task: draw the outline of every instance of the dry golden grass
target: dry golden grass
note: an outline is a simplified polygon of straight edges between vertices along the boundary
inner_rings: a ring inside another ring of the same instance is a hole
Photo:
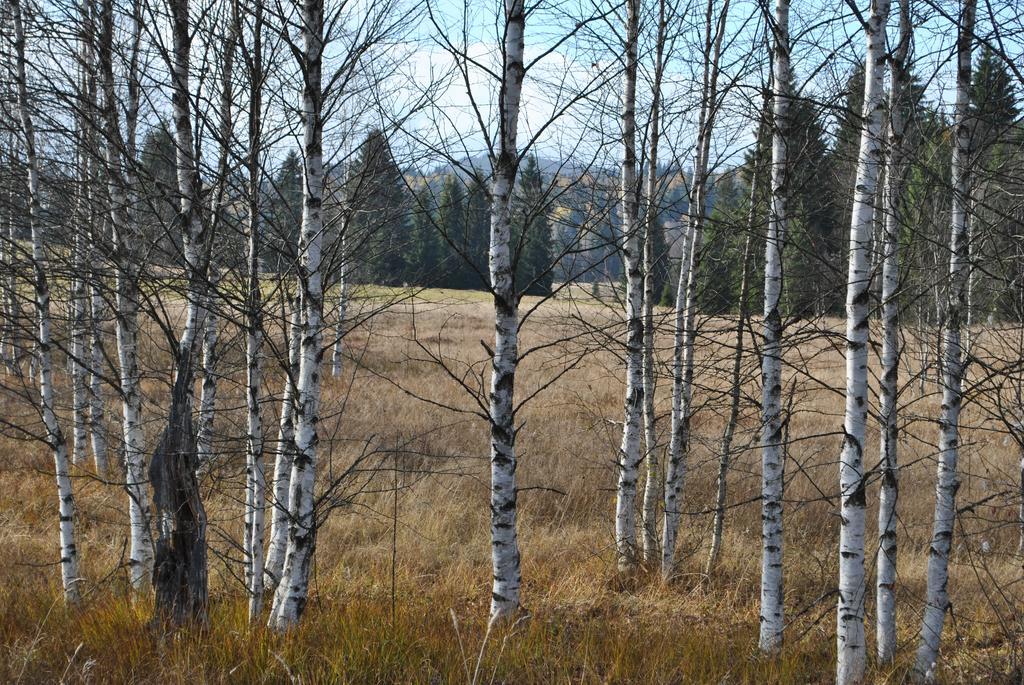
[[[730,476],[729,508],[722,558],[712,578],[702,574],[709,538],[718,442],[723,424],[730,338],[727,320],[702,321],[694,442],[689,457],[680,577],[668,585],[651,572],[623,579],[615,571],[613,554],[614,466],[622,404],[621,360],[602,335],[617,331],[615,313],[592,302],[543,304],[525,328],[523,348],[564,338],[561,342],[527,357],[518,379],[517,395],[533,393],[574,360],[579,364],[527,405],[519,416],[523,598],[530,615],[485,637],[490,575],[487,500],[487,435],[481,419],[417,400],[414,395],[469,411],[475,404],[411,338],[444,357],[472,388],[487,378],[484,347],[493,331],[485,298],[433,292],[395,306],[350,333],[345,378],[324,377],[323,472],[342,468],[368,448],[374,452],[365,464],[387,470],[361,474],[347,485],[348,503],[334,511],[319,535],[313,595],[300,629],[281,637],[247,625],[239,575],[244,407],[238,339],[228,341],[220,400],[218,464],[204,475],[210,526],[212,600],[209,625],[162,636],[146,626],[151,606],[126,593],[124,493],[115,480],[103,482],[86,468],[76,473],[79,543],[87,579],[83,606],[68,610],[61,605],[56,565],[55,495],[48,452],[40,443],[3,437],[0,478],[0,682],[252,683],[257,682],[465,682],[472,679],[480,653],[479,682],[519,683],[829,682],[833,680],[837,520],[834,498],[841,420],[842,354],[826,336],[809,336],[787,353],[794,392],[785,511],[787,640],[779,658],[762,658],[756,652],[760,555],[759,454],[755,448],[756,410],[747,405],[736,443],[741,448]],[[1014,500],[1007,494],[962,515],[952,567],[953,622],[947,623],[941,678],[947,682],[998,682],[1020,677],[1022,582]],[[905,395],[898,596],[900,659],[895,667],[870,673],[879,682],[901,682],[912,657],[924,589],[924,572],[933,501],[936,396],[917,397],[916,383]],[[1018,449],[968,408],[962,503],[975,502],[1014,484]],[[149,444],[158,432],[166,381],[159,375],[146,382]],[[10,393],[4,398],[4,416],[31,423],[33,411]],[[143,351],[148,367],[166,374],[167,354],[152,339]],[[747,395],[757,398],[756,361],[749,358]],[[397,531],[394,539],[392,470],[398,464]],[[276,436],[276,406],[269,402],[264,415],[271,437]],[[877,459],[877,430],[868,437],[868,466]],[[662,363],[670,359],[668,324],[660,339]],[[280,371],[268,368],[268,391],[279,391]],[[668,381],[659,384],[659,409],[668,407]],[[873,594],[867,593],[870,643]]]

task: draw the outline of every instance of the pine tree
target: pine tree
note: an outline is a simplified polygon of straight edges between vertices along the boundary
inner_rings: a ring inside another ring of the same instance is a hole
[[[659,220],[651,227],[649,238],[652,242],[654,260],[652,269],[653,277],[652,291],[660,298],[662,293],[673,285],[672,272],[672,267],[665,235],[665,227],[663,222]]]
[[[742,261],[735,258],[736,254],[742,254],[745,240],[745,225],[749,204],[744,197],[745,193],[737,179],[737,173],[720,175],[715,181],[715,202],[707,226],[703,256],[700,269],[702,286],[698,294],[700,311],[710,314],[723,314],[732,310],[739,300],[740,283],[742,279]]]
[[[464,289],[479,290],[486,287],[488,268],[488,255],[490,239],[490,202],[488,190],[479,180],[475,179],[470,182],[466,196],[463,245],[465,270],[462,281]]]
[[[788,312],[799,315],[836,314],[842,311],[842,291],[844,275],[838,267],[842,261],[844,232],[841,228],[851,206],[847,189],[838,195],[831,180],[848,177],[852,185],[852,172],[836,171],[838,156],[828,151],[820,106],[804,98],[795,98],[790,101],[789,120],[785,136],[790,141],[787,169],[790,196],[788,232],[785,271],[789,276],[785,296]],[[847,207],[847,213],[840,213],[841,207]]]
[[[367,258],[361,267],[365,281],[386,285],[399,285],[409,279],[409,250],[408,203],[404,178],[392,154],[388,140],[380,130],[372,130],[361,145],[359,154],[346,185],[346,192],[353,215],[351,228],[356,238],[350,243],[351,248],[366,254]]]
[[[1020,228],[1013,200],[1006,200],[1019,194],[1014,173],[1006,171],[1019,165],[1017,146],[1008,143],[1019,135],[1019,130],[1014,130],[1020,112],[1012,75],[1005,63],[986,47],[977,60],[971,83],[969,107],[972,146],[974,155],[972,193],[972,209],[970,219],[970,254],[972,265],[984,261],[985,269],[972,269],[968,306],[973,316],[975,311],[998,313],[1002,318],[1014,319],[1017,309],[1017,287],[1009,285],[1019,281],[1021,265],[1017,257]]]
[[[535,155],[526,159],[519,176],[519,193],[513,228],[513,240],[516,247],[516,288],[522,294],[543,296],[551,294],[553,282],[552,259],[552,233],[548,218],[542,175]]]
[[[991,49],[986,47],[981,51],[974,71],[969,93],[969,111],[972,129],[972,144],[977,154],[981,157],[1004,136],[1017,119],[1019,111],[1013,77],[1006,65]]]
[[[167,124],[161,121],[143,137],[140,156],[140,172],[137,182],[136,189],[142,201],[138,203],[137,212],[138,227],[141,231],[143,239],[160,246],[156,258],[170,264],[181,251],[181,239],[173,229],[173,222],[177,212],[176,202],[177,184],[175,165],[175,143]]]
[[[444,268],[435,284],[441,287],[463,289],[468,281],[466,277],[467,268],[461,254],[465,250],[466,220],[465,195],[462,182],[455,176],[450,174],[445,177],[437,204],[436,219],[437,229],[440,233],[439,239],[440,260]]]
[[[428,186],[418,192],[413,220],[409,254],[410,274],[409,282],[421,285],[440,285],[441,269],[444,259],[444,251],[435,221],[434,196]]]

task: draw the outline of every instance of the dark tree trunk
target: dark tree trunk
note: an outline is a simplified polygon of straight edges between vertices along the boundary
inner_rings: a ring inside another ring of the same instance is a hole
[[[205,622],[208,599],[206,532],[206,515],[199,493],[196,471],[198,462],[195,431],[193,425],[190,386],[193,378],[191,353],[187,352],[180,360],[171,400],[169,419],[151,461],[150,476],[154,491],[154,502],[158,526],[153,581],[156,597],[156,621],[178,625],[193,619]]]

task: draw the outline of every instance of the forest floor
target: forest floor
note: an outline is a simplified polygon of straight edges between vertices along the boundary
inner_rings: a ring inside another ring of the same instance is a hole
[[[126,498],[117,473],[101,478],[85,463],[75,468],[78,542],[86,579],[82,605],[68,610],[60,597],[52,458],[43,443],[8,428],[0,441],[0,682],[301,683],[816,683],[833,682],[838,522],[836,493],[841,430],[843,363],[838,323],[795,325],[788,336],[786,394],[791,396],[785,506],[786,639],[781,655],[769,659],[757,653],[760,545],[757,358],[747,354],[742,412],[729,488],[725,540],[717,567],[705,573],[733,339],[728,319],[702,319],[678,577],[667,583],[652,571],[625,578],[616,572],[613,545],[615,458],[621,431],[623,395],[621,350],[608,343],[622,332],[617,313],[592,301],[562,298],[536,308],[524,329],[522,350],[530,349],[517,379],[517,398],[532,396],[518,414],[520,534],[525,612],[514,624],[487,631],[490,584],[487,433],[477,402],[486,393],[492,324],[487,298],[432,291],[394,305],[347,334],[344,374],[333,379],[326,362],[320,439],[322,476],[329,479],[362,455],[361,467],[342,482],[318,541],[312,595],[300,628],[282,636],[247,623],[241,564],[245,410],[242,342],[236,331],[224,331],[215,463],[202,473],[209,520],[211,606],[209,622],[168,635],[149,627],[151,600],[131,597],[126,580]],[[1021,675],[1024,584],[1017,523],[1018,447],[968,404],[959,519],[949,587],[952,602],[938,674],[942,682],[1013,682]],[[933,503],[938,401],[934,383],[906,382],[902,428],[898,600],[899,658],[891,668],[870,667],[871,680],[902,682],[914,653],[921,614]],[[170,366],[166,345],[154,326],[143,347],[148,445],[154,445],[164,416]],[[668,434],[670,322],[662,311],[658,402],[660,439]],[[5,424],[35,431],[39,413],[14,389],[0,397]],[[868,552],[868,646],[873,654],[874,559]],[[867,535],[874,541],[878,478],[871,477]],[[269,400],[263,414],[269,437],[276,438],[278,402]],[[878,430],[871,421],[865,458],[869,468],[877,462]],[[267,362],[267,392],[280,395],[281,367]],[[109,431],[117,435],[118,405],[108,390]],[[275,321],[270,356],[283,350],[280,321]],[[377,294],[361,302],[367,311],[380,301]]]

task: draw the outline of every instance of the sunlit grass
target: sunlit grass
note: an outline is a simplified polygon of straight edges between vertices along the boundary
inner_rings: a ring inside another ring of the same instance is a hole
[[[519,392],[531,392],[577,354],[584,363],[519,413],[520,485],[520,535],[526,616],[487,635],[490,568],[487,514],[487,432],[481,420],[413,400],[413,394],[472,410],[475,404],[410,339],[414,326],[421,340],[442,345],[447,363],[485,369],[493,318],[484,293],[375,288],[356,291],[357,300],[402,302],[346,338],[346,373],[338,380],[324,373],[321,464],[343,466],[372,438],[376,446],[403,445],[394,550],[390,471],[373,482],[379,492],[355,497],[355,505],[336,511],[319,534],[311,600],[299,629],[280,636],[247,621],[237,550],[227,539],[241,539],[244,376],[238,349],[225,355],[218,422],[218,465],[203,477],[210,523],[211,620],[166,636],[150,626],[150,599],[131,600],[124,573],[126,496],[117,482],[99,483],[87,466],[74,470],[85,599],[81,607],[65,609],[57,585],[55,496],[50,455],[40,443],[0,438],[0,547],[0,682],[275,683],[466,683],[477,670],[480,683],[800,683],[833,681],[837,518],[817,487],[833,490],[842,400],[842,356],[824,340],[809,341],[800,351],[816,379],[799,386],[792,422],[785,541],[787,641],[777,658],[757,653],[760,554],[759,455],[753,447],[736,454],[722,557],[713,578],[703,576],[722,418],[714,409],[728,356],[727,326],[706,320],[707,339],[699,349],[699,409],[689,460],[679,578],[666,584],[654,572],[623,580],[616,572],[612,548],[614,461],[621,429],[621,360],[613,351],[580,337],[527,358],[517,378]],[[1015,510],[1000,501],[979,508],[958,532],[950,586],[957,618],[947,626],[940,673],[946,682],[1009,680],[1019,657],[1020,558],[1016,554]],[[935,395],[915,400],[904,430],[898,595],[899,661],[893,668],[870,671],[873,681],[901,683],[912,658],[923,593],[932,502]],[[965,452],[962,502],[974,501],[1018,465],[1016,447],[972,429]],[[523,331],[524,350],[567,333],[570,303],[545,304]],[[152,445],[162,422],[164,383],[147,379],[147,441]],[[169,361],[152,326],[142,348],[147,368],[162,369]],[[7,420],[39,421],[32,407],[8,397],[3,406]],[[757,427],[756,410],[747,408],[736,443],[747,444]],[[873,649],[873,561],[868,554],[868,641]],[[616,319],[590,300],[586,312],[596,327]],[[280,367],[268,363],[267,392],[280,392]],[[276,403],[268,403],[263,417],[271,437],[276,433]],[[658,340],[663,365],[672,357],[668,326]],[[108,394],[111,435],[116,435],[117,404]],[[668,382],[659,384],[659,408],[668,404]],[[994,551],[980,556],[982,536]],[[872,425],[867,444],[878,444]]]

